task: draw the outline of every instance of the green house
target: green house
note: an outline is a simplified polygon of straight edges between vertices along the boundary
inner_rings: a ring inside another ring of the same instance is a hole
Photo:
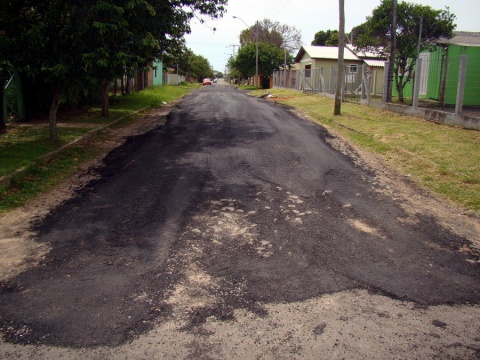
[[[437,100],[446,105],[454,105],[456,101],[460,61],[462,55],[468,55],[464,95],[464,105],[480,105],[480,32],[455,32],[455,36],[451,39],[438,41],[436,49],[429,54],[428,78],[428,84],[427,97],[431,99]]]
[[[419,86],[419,97],[436,100],[445,105],[456,105],[460,59],[462,55],[467,55],[468,59],[465,85],[464,100],[464,105],[480,105],[480,32],[455,32],[453,39],[445,39],[439,40],[436,44],[435,49],[430,52],[424,52],[419,55],[422,60],[422,67]],[[405,97],[412,97],[413,85],[414,80],[413,75],[409,82],[405,85],[403,93]],[[398,93],[394,85],[392,95],[397,97]]]

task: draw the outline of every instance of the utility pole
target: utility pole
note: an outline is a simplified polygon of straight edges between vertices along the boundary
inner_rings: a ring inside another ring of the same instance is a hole
[[[259,58],[258,43],[258,19],[256,22],[255,28],[256,26],[256,75],[255,84],[258,90],[258,88],[259,70],[258,71],[259,65],[259,61],[258,56]]]
[[[344,0],[339,0],[339,34],[338,57],[338,63],[337,80],[335,96],[334,115],[341,115],[341,105],[343,88],[344,76],[344,58],[345,36],[345,25],[344,4]]]
[[[397,16],[397,0],[392,0],[392,14],[391,35],[390,54],[389,58],[388,75],[387,90],[386,99],[387,103],[392,101],[392,92],[394,72],[395,55],[396,49],[396,38]]]
[[[232,54],[231,59],[234,59],[235,58],[236,48],[240,45],[232,44],[234,45],[229,45],[225,47],[232,47],[232,52],[233,50]],[[231,70],[231,75],[234,77],[234,72],[232,67]],[[236,79],[232,79],[234,80]]]

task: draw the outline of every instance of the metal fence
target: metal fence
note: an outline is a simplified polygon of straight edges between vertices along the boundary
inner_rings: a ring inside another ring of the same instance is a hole
[[[315,69],[295,70],[285,70],[273,72],[273,87],[288,88],[308,92],[328,94],[335,94],[336,90],[337,76],[337,67],[330,67],[326,72],[324,68]],[[343,93],[345,99],[360,99],[362,83],[362,75],[361,71],[353,73],[346,67],[345,74],[344,89]]]
[[[416,67],[403,89],[403,96],[406,104],[415,107],[433,107],[440,110],[457,114],[480,117],[480,48],[470,48],[466,47],[457,54],[445,54],[443,49],[433,53],[423,53],[417,61]],[[384,69],[377,67],[373,70],[365,65],[358,68],[358,72],[351,72],[351,68],[346,67],[342,96],[345,101],[358,101],[365,99],[386,102],[386,82],[388,70],[387,62]],[[330,95],[335,93],[337,68],[333,66],[329,68],[275,71],[273,75],[273,86],[277,87],[294,89],[306,92],[312,92]],[[398,102],[398,92],[395,85],[395,79],[393,79],[393,101]]]

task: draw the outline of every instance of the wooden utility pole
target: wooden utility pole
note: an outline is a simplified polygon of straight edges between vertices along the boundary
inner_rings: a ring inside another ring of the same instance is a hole
[[[392,99],[392,92],[394,72],[394,64],[396,48],[396,38],[397,16],[397,0],[392,0],[392,12],[391,31],[391,35],[390,54],[389,58],[388,77],[387,88],[386,101],[391,103]]]
[[[337,80],[335,96],[334,115],[341,115],[341,106],[342,96],[344,77],[344,58],[345,36],[345,27],[344,4],[344,0],[339,0],[339,34],[338,57],[338,63]]]

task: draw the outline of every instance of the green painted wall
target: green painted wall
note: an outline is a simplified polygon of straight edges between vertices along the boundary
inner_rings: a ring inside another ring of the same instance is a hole
[[[153,85],[156,86],[162,86],[163,84],[163,64],[161,60],[158,60],[153,63]]]
[[[449,57],[447,72],[445,92],[445,104],[455,104],[456,102],[460,57],[467,54],[468,58],[464,96],[464,105],[480,105],[480,47],[450,45],[448,48],[448,59]]]
[[[435,50],[430,53],[430,61],[428,83],[427,94],[427,98],[437,100],[439,100],[440,96],[441,78],[443,64],[445,57],[446,52],[443,46],[437,46]]]
[[[464,105],[480,105],[480,47],[472,47],[456,45],[449,45],[447,50],[444,46],[437,46],[435,50],[431,52],[428,77],[427,98],[435,100],[440,100],[442,81],[442,69],[446,66],[445,88],[444,103],[447,105],[455,105],[457,93],[460,58],[463,54],[468,56],[467,71],[465,84],[464,101]],[[404,97],[412,97],[412,80],[404,87]],[[398,96],[398,93],[394,85],[392,92],[393,96]],[[448,60],[445,65],[446,57]]]

